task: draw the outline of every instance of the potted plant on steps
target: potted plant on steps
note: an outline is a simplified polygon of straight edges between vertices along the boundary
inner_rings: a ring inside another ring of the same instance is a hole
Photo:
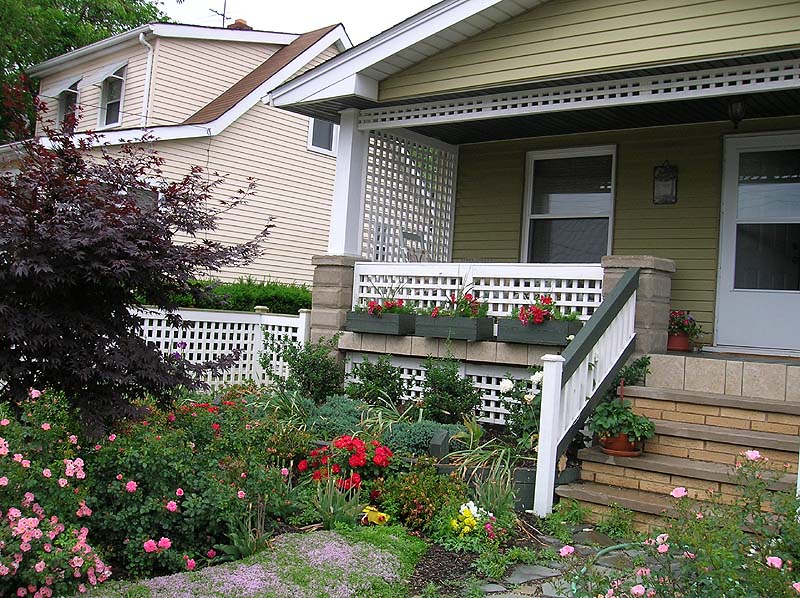
[[[405,303],[403,299],[393,299],[370,300],[367,306],[355,306],[353,310],[348,312],[345,325],[348,331],[364,333],[395,335],[413,335],[415,330],[415,308]]]
[[[691,350],[689,342],[702,334],[702,328],[688,310],[672,310],[670,314],[668,332],[667,350],[676,351],[687,352]]]
[[[499,320],[497,337],[497,341],[520,343],[558,346],[565,347],[583,325],[577,312],[563,313],[551,296],[544,294],[536,294],[532,304],[516,307],[509,318]]]
[[[628,457],[639,456],[642,451],[641,446],[643,441],[653,437],[655,432],[655,428],[653,422],[645,416],[634,414],[630,401],[623,398],[617,398],[600,403],[596,408],[589,425],[590,431],[597,435],[600,441],[601,450],[606,454],[615,456]]]
[[[487,316],[488,310],[488,304],[481,301],[471,293],[452,294],[445,305],[432,308],[420,310],[416,323],[415,335],[421,336],[454,340],[478,341],[491,339],[494,334],[494,319]]]

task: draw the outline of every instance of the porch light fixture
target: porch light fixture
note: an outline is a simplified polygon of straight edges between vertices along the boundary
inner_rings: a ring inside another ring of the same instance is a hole
[[[728,102],[728,115],[735,128],[733,129],[738,129],[738,125],[745,117],[746,110],[744,101],[738,99]]]
[[[653,203],[657,205],[666,204],[675,204],[677,200],[678,170],[677,166],[671,165],[667,159],[662,164],[654,168],[653,185]]]

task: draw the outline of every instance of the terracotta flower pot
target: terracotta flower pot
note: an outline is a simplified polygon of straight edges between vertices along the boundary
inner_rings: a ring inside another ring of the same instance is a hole
[[[678,333],[669,333],[668,336],[667,350],[673,351],[690,352],[689,338],[688,334],[684,332],[680,332]]]
[[[641,455],[642,451],[636,444],[629,441],[626,434],[621,434],[614,437],[610,437],[600,438],[601,449],[603,453],[614,456],[627,457],[633,457]]]

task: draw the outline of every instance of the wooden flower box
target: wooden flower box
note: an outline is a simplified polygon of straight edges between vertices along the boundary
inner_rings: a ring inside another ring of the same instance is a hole
[[[354,332],[364,333],[394,335],[414,335],[416,314],[383,314],[379,317],[373,316],[366,312],[359,312],[351,311],[347,313],[345,326],[346,330]]]
[[[498,325],[497,341],[504,342],[542,345],[565,346],[569,343],[567,337],[576,334],[583,326],[582,321],[562,320],[547,320],[540,324],[529,323],[527,326],[517,319],[500,319]]]
[[[492,338],[494,333],[494,319],[490,317],[475,318],[440,316],[435,317],[425,316],[417,316],[415,334],[419,336],[457,340],[475,341],[488,340]]]

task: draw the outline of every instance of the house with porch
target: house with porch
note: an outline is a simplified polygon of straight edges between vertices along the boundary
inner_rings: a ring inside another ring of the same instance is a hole
[[[261,101],[274,87],[316,66],[352,46],[342,24],[300,34],[255,30],[241,19],[225,28],[153,22],[50,59],[29,69],[28,75],[39,81],[39,96],[49,107],[45,118],[57,128],[67,113],[80,109],[78,132],[92,130],[101,135],[101,142],[111,153],[123,143],[151,135],[150,145],[164,158],[163,172],[167,180],[180,180],[192,166],[201,166],[212,178],[217,173],[225,179],[214,191],[215,199],[226,200],[254,179],[258,187],[247,202],[223,213],[217,230],[208,233],[208,238],[225,243],[248,242],[271,221],[274,225],[262,255],[249,265],[229,268],[215,275],[224,281],[246,277],[310,284],[313,272],[311,257],[326,248],[334,179],[337,128],[334,123],[278,110]],[[12,145],[0,146],[0,169],[12,169],[18,150]]]
[[[271,91],[269,104],[299,114],[340,123],[339,147],[328,250],[315,258],[312,336],[328,335],[343,328],[346,310],[375,296],[378,288],[395,288],[405,298],[428,306],[467,286],[490,303],[490,314],[502,318],[536,292],[550,292],[561,305],[580,311],[587,324],[560,356],[545,347],[493,342],[446,344],[429,338],[344,333],[339,348],[354,355],[390,353],[412,380],[421,380],[420,358],[450,350],[485,393],[481,417],[501,423],[504,411],[496,388],[504,374],[544,362],[545,374],[535,511],[544,515],[552,506],[555,463],[567,440],[589,415],[599,392],[634,351],[652,356],[647,386],[626,388],[637,410],[656,420],[656,436],[638,459],[603,456],[594,448],[581,451],[582,481],[555,489],[557,494],[582,500],[599,514],[613,502],[635,510],[638,525],[645,527],[661,512],[669,489],[680,484],[694,493],[733,490],[729,469],[739,451],[751,448],[792,465],[786,484],[794,485],[800,427],[800,142],[800,2],[796,0],[445,0]],[[700,352],[675,354],[665,351],[669,309],[689,309],[706,331]]]

